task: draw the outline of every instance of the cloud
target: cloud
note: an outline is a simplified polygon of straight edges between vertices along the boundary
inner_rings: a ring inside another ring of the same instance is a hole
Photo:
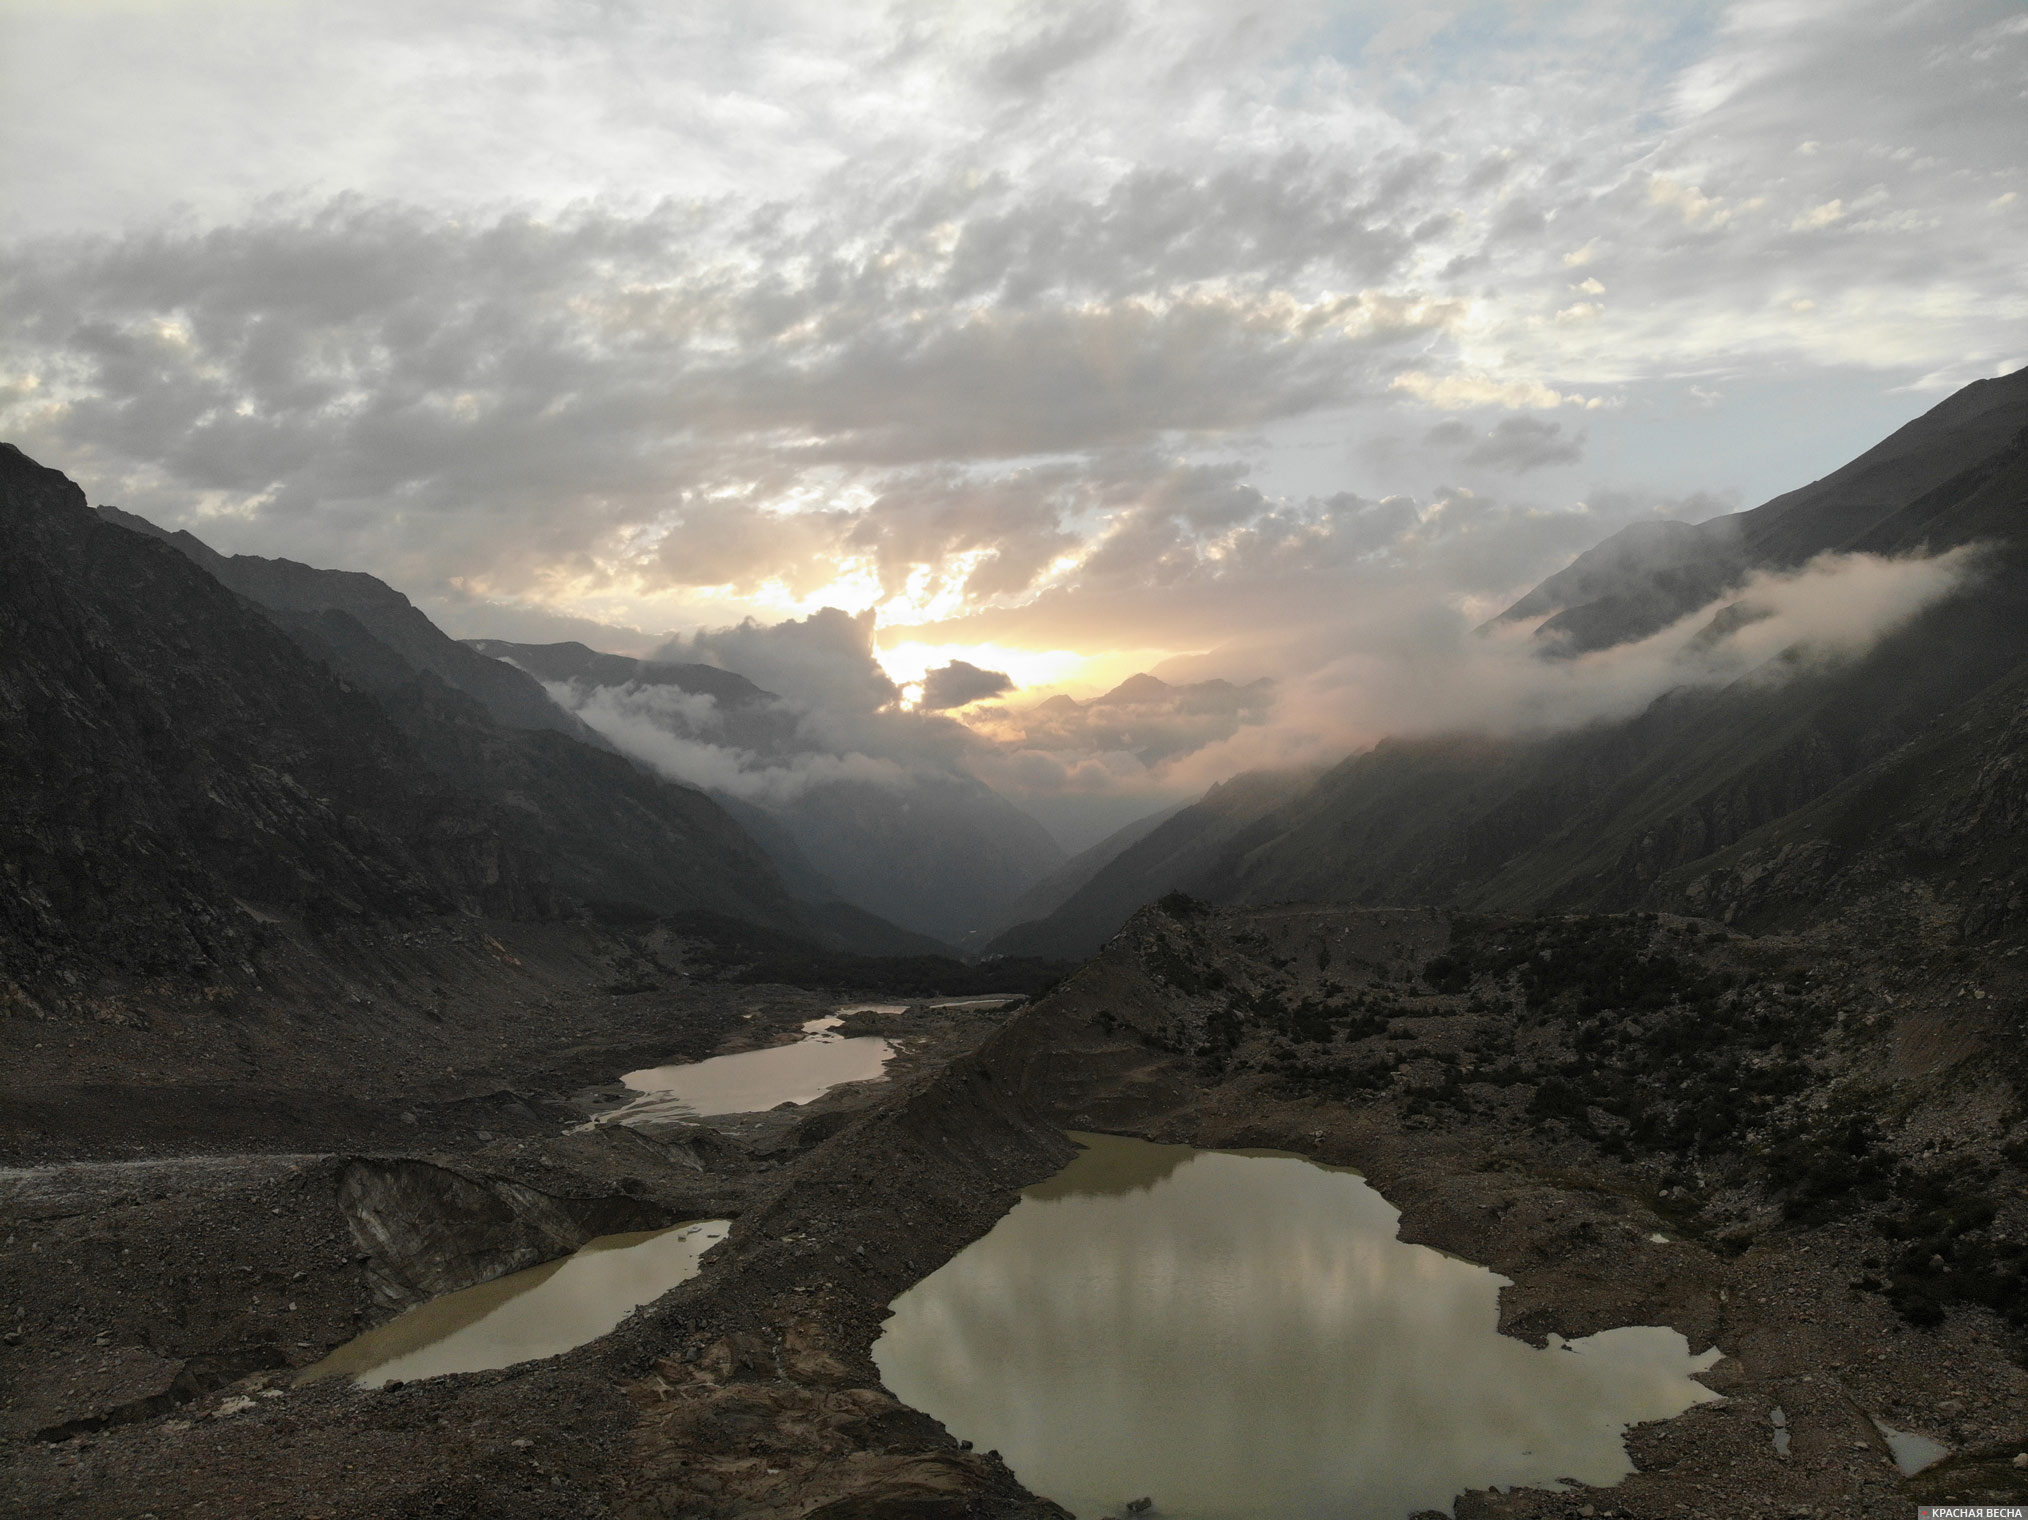
[[[555,699],[624,751],[675,780],[769,806],[792,805],[815,788],[848,782],[874,784],[893,791],[969,775],[967,759],[981,742],[964,726],[935,712],[904,709],[901,691],[872,658],[871,617],[831,609],[769,626],[750,619],[736,626],[704,630],[663,644],[647,658],[661,664],[704,664],[743,675],[761,691],[730,704],[667,681],[635,681],[617,687],[555,682],[547,688]],[[996,673],[972,670],[972,677],[994,677]]]
[[[1586,436],[1584,429],[1567,435],[1562,424],[1524,415],[1499,419],[1483,437],[1461,421],[1451,420],[1433,426],[1423,439],[1427,445],[1456,453],[1464,462],[1479,467],[1521,473],[1544,467],[1576,464],[1583,459]]]
[[[1274,682],[1262,680],[1240,685],[1219,679],[1176,686],[1145,672],[1084,704],[1061,694],[1025,708],[1008,710],[977,726],[1012,752],[1054,755],[1069,769],[1085,756],[1131,756],[1139,767],[1150,770],[1232,736],[1240,727],[1265,723],[1275,706]]]
[[[827,607],[803,619],[768,625],[749,619],[734,627],[702,630],[663,645],[651,658],[667,663],[706,663],[739,673],[769,691],[814,711],[862,719],[895,707],[901,692],[873,658],[873,614],[853,614]]]
[[[1067,17],[1051,18],[1051,24],[1038,25],[1007,41],[1005,47],[991,56],[981,74],[992,86],[1016,95],[1029,95],[1094,55],[1119,36],[1127,24],[1126,6],[1118,4],[1098,4],[1080,8]]]
[[[1404,372],[1393,379],[1390,386],[1446,411],[1491,405],[1515,409],[1552,409],[1567,405],[1595,406],[1598,399],[1563,393],[1534,378],[1499,379],[1481,374],[1457,373],[1434,377],[1420,370]]]
[[[1328,764],[1387,736],[1473,733],[1531,736],[1633,715],[1667,690],[1741,681],[1779,683],[1832,662],[1854,657],[1979,574],[1979,550],[1966,548],[1931,558],[1887,559],[1869,555],[1823,556],[1794,573],[1756,575],[1747,585],[1640,642],[1561,661],[1546,659],[1523,625],[1477,638],[1458,620],[1430,616],[1326,654],[1283,684],[1270,722],[1236,728],[1230,738],[1182,757],[1162,778],[1170,785],[1207,784],[1243,768]],[[1741,612],[1719,620],[1727,606]]]
[[[341,199],[300,217],[123,237],[47,240],[0,251],[0,340],[27,372],[9,386],[0,423],[29,450],[68,466],[96,497],[206,531],[226,548],[367,567],[425,596],[456,579],[477,596],[571,603],[574,614],[612,617],[602,601],[700,589],[806,598],[871,551],[892,581],[898,543],[942,510],[924,495],[1019,496],[977,477],[1001,460],[1142,446],[1169,434],[1233,434],[1346,395],[1358,351],[1400,343],[1442,320],[1442,309],[1378,294],[1303,300],[1269,289],[1148,289],[1099,300],[1061,289],[1045,302],[953,303],[950,249],[930,266],[680,206],[627,217],[587,208],[550,221],[515,213],[476,223],[403,206]],[[984,550],[980,594],[1014,593],[1055,548],[1049,523],[1030,513],[1040,538],[1023,545],[954,532],[924,555]],[[1187,184],[1177,191],[1181,222],[1203,209]],[[902,220],[886,236],[937,244]]]
[[[901,789],[912,782],[907,768],[893,759],[856,752],[840,754],[812,751],[767,755],[721,742],[714,743],[709,736],[721,721],[710,696],[696,696],[665,685],[584,688],[552,683],[550,694],[621,750],[651,766],[668,779],[750,801],[780,806],[799,800],[814,787],[849,782]]]
[[[1912,413],[1881,393],[1961,384],[2028,353],[2016,250],[2028,234],[2017,161],[2028,38],[2007,2],[1723,5],[1690,17],[1626,0],[1451,15],[1123,0],[1083,7],[581,6],[530,0],[510,28],[469,0],[98,7],[20,0],[1,22],[0,431],[108,500],[239,551],[374,571],[465,632],[565,636],[636,650],[681,629],[683,658],[754,665],[813,754],[949,768],[985,753],[949,718],[902,712],[871,654],[875,637],[1170,657],[1178,677],[1275,678],[1286,711],[1334,659],[1371,662],[1379,689],[1606,532],[1745,481],[1800,483]],[[1280,717],[1159,756],[1094,732],[1008,771],[1081,792],[1178,785],[1188,767],[1310,743]],[[1849,422],[1848,435],[1746,415],[1771,374]]]
[[[928,672],[924,678],[920,707],[933,711],[953,709],[1001,695],[1011,690],[1014,684],[1005,672],[985,670],[961,660],[954,660],[946,665]]]

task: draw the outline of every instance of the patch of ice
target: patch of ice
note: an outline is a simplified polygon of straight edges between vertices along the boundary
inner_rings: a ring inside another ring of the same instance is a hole
[[[1931,1438],[1894,1428],[1876,1418],[1873,1422],[1888,1445],[1896,1466],[1903,1476],[1913,1476],[1951,1454],[1947,1446]]]

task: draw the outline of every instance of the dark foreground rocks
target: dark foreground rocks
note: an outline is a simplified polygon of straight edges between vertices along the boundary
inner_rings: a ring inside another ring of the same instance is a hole
[[[1725,1399],[1629,1435],[1639,1472],[1614,1489],[1463,1494],[1458,1516],[1905,1516],[1917,1500],[2020,1497],[2028,1395],[2005,1272],[2028,1228],[2012,1144],[2025,1115],[1995,1041],[2021,992],[2012,957],[1736,935],[1690,919],[1471,921],[1426,912],[1270,909],[1211,914],[1182,902],[1145,913],[1096,961],[978,1043],[991,1019],[898,1065],[895,1079],[798,1111],[649,1137],[549,1120],[536,1091],[526,1132],[426,1152],[306,1152],[151,1169],[11,1175],[0,1192],[10,1275],[39,1274],[38,1317],[2,1348],[12,1393],[2,1507],[33,1516],[932,1516],[1053,1514],[990,1453],[969,1451],[881,1388],[869,1352],[891,1298],[959,1251],[1071,1154],[1064,1127],[1210,1145],[1277,1147],[1361,1169],[1402,1212],[1402,1234],[1501,1271],[1504,1329],[1537,1342],[1633,1323],[1668,1324],[1725,1356],[1704,1378]],[[290,1385],[287,1371],[407,1299],[568,1246],[580,1231],[717,1214],[736,1221],[703,1272],[592,1345],[542,1363],[382,1390]],[[1898,1474],[1877,1421],[1945,1442],[1953,1457],[1911,1481]],[[784,1037],[786,1009],[724,1022],[722,1042]]]

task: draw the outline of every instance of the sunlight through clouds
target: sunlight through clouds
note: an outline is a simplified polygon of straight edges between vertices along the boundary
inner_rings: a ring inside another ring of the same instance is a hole
[[[949,708],[969,721],[1041,690],[1095,694],[1158,665],[1236,681],[1298,681],[1324,658],[1383,658],[1403,623],[1501,604],[1625,523],[1731,511],[1818,476],[1956,386],[2028,359],[2020,156],[2028,41],[2009,5],[1487,4],[1414,10],[1358,0],[1247,11],[1212,3],[868,8],[776,0],[734,8],[207,0],[158,7],[15,0],[0,20],[0,432],[107,500],[238,551],[373,571],[461,635],[570,639],[641,652],[673,635],[863,613],[893,681],[913,688],[956,661],[1016,688]]]

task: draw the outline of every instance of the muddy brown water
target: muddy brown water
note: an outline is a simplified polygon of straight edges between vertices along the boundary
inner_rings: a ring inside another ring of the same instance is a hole
[[[1539,1349],[1497,1331],[1500,1278],[1485,1268],[1397,1238],[1398,1213],[1356,1174],[1280,1153],[1210,1151],[1078,1134],[1085,1151],[1060,1175],[1030,1190],[991,1232],[899,1298],[873,1354],[888,1389],[982,1449],[997,1449],[1026,1486],[1088,1520],[1125,1514],[1133,1500],[1152,1499],[1148,1514],[1187,1520],[1398,1520],[1475,1488],[1615,1483],[1632,1471],[1623,1436],[1630,1423],[1671,1417],[1716,1395],[1690,1377],[1719,1360],[1716,1349],[1695,1356],[1677,1331],[1633,1326]]]
[[[369,1387],[460,1372],[484,1371],[560,1354],[608,1333],[631,1311],[698,1273],[705,1252],[724,1238],[730,1221],[705,1219],[663,1230],[598,1237],[570,1256],[434,1299],[352,1340],[300,1374],[300,1383],[344,1374]]]
[[[859,1011],[900,1011],[906,1006],[861,1003],[842,1006],[837,1014],[803,1023],[803,1038],[794,1043],[711,1058],[703,1061],[639,1069],[622,1075],[621,1083],[641,1096],[598,1116],[599,1123],[639,1124],[661,1118],[692,1118],[761,1112],[786,1103],[804,1105],[843,1083],[879,1079],[894,1048],[887,1039],[870,1036],[844,1037],[834,1031],[844,1014]]]

